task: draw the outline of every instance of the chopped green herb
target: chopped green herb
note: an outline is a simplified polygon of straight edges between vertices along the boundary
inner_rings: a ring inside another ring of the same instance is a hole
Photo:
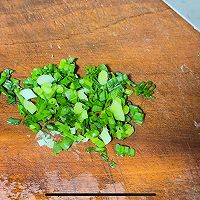
[[[42,75],[37,78],[37,82],[40,86],[41,85],[45,83],[51,83],[55,80],[54,79],[51,75]]]
[[[36,98],[37,97],[31,89],[27,88],[28,89],[24,89],[20,91],[20,94],[27,100],[34,98]]]
[[[103,129],[100,135],[99,136],[103,141],[105,145],[106,145],[111,142],[112,139],[107,128],[108,127],[103,127]]]
[[[115,97],[113,100],[113,101],[110,107],[110,110],[113,114],[116,120],[123,121],[125,121],[125,118],[121,103],[121,99],[119,97]]]
[[[101,85],[105,85],[107,83],[108,77],[108,73],[104,70],[103,70],[99,73],[98,77],[98,81]]]
[[[130,114],[131,114],[133,121],[134,122],[137,124],[142,124],[144,120],[144,114],[142,110],[137,106],[133,105],[129,105]]]
[[[131,94],[141,95],[146,98],[153,98],[155,88],[155,84],[151,81],[143,82],[137,84],[131,81],[126,74],[119,72],[114,73],[108,70],[107,66],[102,64],[97,67],[93,66],[85,66],[86,74],[80,78],[76,72],[76,58],[71,57],[67,59],[62,59],[58,65],[54,64],[50,64],[41,68],[33,69],[31,75],[21,82],[16,79],[11,77],[13,69],[5,69],[0,75],[0,94],[6,95],[8,103],[17,103],[18,109],[23,118],[23,124],[30,128],[36,135],[39,146],[46,146],[53,149],[53,153],[56,154],[64,150],[69,150],[74,143],[91,141],[95,146],[87,148],[87,152],[96,152],[100,154],[101,158],[109,164],[113,169],[117,164],[109,158],[106,147],[113,139],[123,140],[131,136],[135,131],[135,125],[144,123],[144,114],[141,108],[131,103],[128,98]],[[116,155],[127,156],[135,156],[135,150],[127,146],[116,144]],[[6,121],[11,124],[18,125],[21,121],[20,119],[10,118]]]
[[[155,98],[152,96],[154,93],[155,87],[156,87],[154,83],[152,81],[148,81],[146,82],[142,82],[137,85],[134,87],[135,93],[137,96],[140,95],[142,95],[146,98]]]
[[[122,156],[123,156],[127,155],[133,157],[131,156],[135,156],[135,149],[131,148],[130,147],[118,144],[116,144],[116,154]]]
[[[7,121],[7,123],[15,125],[19,125],[21,122],[21,120],[16,118],[8,118]]]

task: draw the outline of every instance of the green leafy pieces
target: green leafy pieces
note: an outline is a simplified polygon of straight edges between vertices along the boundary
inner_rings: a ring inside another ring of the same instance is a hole
[[[40,86],[41,85],[45,83],[51,83],[55,80],[54,79],[51,75],[42,75],[37,78],[37,82]]]
[[[146,82],[142,82],[138,84],[134,87],[135,93],[137,96],[140,95],[142,95],[146,98],[155,98],[152,96],[154,93],[154,91],[156,87],[154,83],[152,81],[148,81]]]
[[[94,153],[100,153],[100,155],[102,159],[103,160],[108,163],[108,164],[111,168],[115,168],[117,166],[116,162],[115,162],[109,158],[108,153],[107,155],[107,151],[105,147],[100,147],[102,148],[98,147],[89,147],[85,150],[90,153],[96,152]]]
[[[134,148],[130,148],[130,147],[118,144],[116,144],[116,148],[115,148],[117,156],[118,155],[123,156],[127,155],[132,157],[135,156],[135,149]]]
[[[110,107],[110,110],[113,114],[116,120],[123,121],[125,121],[125,118],[121,103],[121,99],[119,97],[115,97],[113,100],[113,101]]]
[[[11,74],[15,71],[11,69],[5,69],[0,75],[0,84],[1,86],[4,82],[5,84],[5,81],[9,79]]]
[[[11,69],[6,69],[1,73],[0,74],[0,94],[2,94],[6,96],[7,98],[7,102],[10,104],[16,103],[16,95],[14,91],[15,88],[18,87],[19,81],[17,79],[11,78],[11,74],[15,71]]]
[[[60,62],[59,67],[58,65],[58,70],[59,68],[61,72],[62,70],[62,73],[66,75],[73,76],[74,72],[76,65],[75,67],[75,62],[76,58],[68,58],[70,59],[65,60],[67,59],[62,59]]]
[[[95,152],[106,152],[106,148],[104,147],[101,148],[97,147],[89,147],[85,150],[90,153]]]
[[[67,97],[67,98],[70,102],[75,103],[77,102],[78,94],[76,90],[70,89],[66,89],[65,92],[65,97]]]
[[[67,137],[66,137],[60,142],[60,146],[61,146],[63,150],[68,150],[73,143],[75,141]]]
[[[27,88],[28,89],[24,89],[20,91],[20,94],[27,100],[34,98],[36,98],[37,97],[33,91],[31,89]]]
[[[84,100],[88,101],[88,98],[86,94],[84,93],[88,91],[84,89],[82,89],[80,90],[78,90],[78,96],[80,100]]]
[[[103,160],[108,163],[108,164],[111,168],[115,168],[117,165],[115,162],[108,157],[107,152],[103,152],[100,154],[102,159]]]
[[[111,142],[112,139],[109,133],[109,129],[108,131],[107,127],[103,127],[103,129],[100,135],[98,136],[101,138],[105,145],[106,145]]]
[[[46,146],[50,148],[53,148],[54,146],[54,142],[52,137],[46,133],[40,130],[39,130],[36,136],[37,140],[38,139],[37,143],[38,141],[39,146]]]
[[[8,118],[7,121],[7,123],[15,125],[19,125],[21,123],[21,119],[13,118]]]
[[[0,93],[8,97],[8,103],[17,103],[19,112],[23,118],[23,124],[36,133],[37,142],[41,146],[46,146],[53,149],[53,153],[57,154],[64,150],[69,150],[75,143],[92,141],[93,147],[87,148],[87,152],[95,152],[100,154],[101,158],[105,161],[112,167],[116,167],[116,163],[109,158],[107,150],[107,145],[112,142],[113,138],[121,141],[133,135],[137,124],[141,125],[144,120],[144,113],[138,106],[134,105],[130,102],[129,96],[133,94],[140,95],[146,98],[153,98],[155,84],[151,81],[144,82],[137,84],[130,80],[127,75],[120,72],[115,73],[108,70],[107,65],[101,64],[97,67],[89,65],[85,67],[85,73],[81,78],[76,72],[76,58],[71,57],[67,59],[62,59],[59,64],[49,64],[40,68],[36,68],[32,70],[31,75],[21,82],[11,76],[13,70],[9,69],[5,69],[0,75]],[[125,155],[134,156],[134,149],[126,146],[117,145],[117,155]],[[7,123],[18,125],[21,120],[13,118],[9,118]]]
[[[129,109],[132,116],[133,122],[135,122],[137,124],[142,124],[144,121],[144,114],[142,110],[137,106],[133,105],[129,105]]]
[[[24,100],[24,104],[23,104],[25,109],[31,113],[31,114],[35,113],[37,109],[35,105],[30,101]]]
[[[98,147],[101,148],[105,147],[105,143],[103,141],[96,137],[97,138],[91,138],[90,136],[91,141]]]
[[[104,70],[103,70],[99,73],[98,77],[98,81],[101,85],[105,85],[107,83],[108,77],[108,73]]]
[[[61,148],[60,142],[55,142],[53,148],[53,153],[56,154],[60,153],[62,150],[62,146]]]
[[[115,138],[120,139],[118,140],[123,140],[128,137],[129,137],[133,134],[135,130],[133,126],[129,124],[125,124],[123,125],[119,125],[116,127],[117,131],[113,134]]]
[[[83,122],[86,118],[87,120],[88,116],[87,111],[82,107],[85,105],[79,102],[77,102],[74,107],[74,113],[78,115],[78,118],[80,122]]]

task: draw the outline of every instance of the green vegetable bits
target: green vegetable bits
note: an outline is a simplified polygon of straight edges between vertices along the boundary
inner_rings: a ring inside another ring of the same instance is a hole
[[[17,103],[20,114],[23,118],[23,124],[30,128],[35,133],[40,146],[44,145],[53,149],[54,155],[64,150],[68,150],[74,143],[91,141],[94,145],[86,150],[89,152],[96,152],[100,153],[102,159],[106,161],[111,167],[115,167],[116,163],[108,158],[106,147],[113,139],[123,140],[131,136],[135,130],[135,125],[144,123],[144,114],[141,108],[131,103],[127,97],[133,94],[140,95],[146,98],[153,98],[155,84],[151,81],[144,82],[137,84],[129,80],[128,76],[119,72],[114,73],[109,71],[106,65],[102,64],[97,67],[93,66],[85,66],[86,73],[83,77],[79,77],[75,72],[76,68],[75,58],[62,59],[58,65],[50,64],[41,68],[33,69],[31,76],[22,81],[22,85],[17,79],[10,77],[14,70],[6,69],[0,74],[0,93],[7,96],[8,104]],[[116,147],[116,154],[122,156],[126,155],[130,156],[134,156],[135,152],[133,148],[117,144]],[[17,125],[22,121],[14,118],[9,118],[8,123]]]
[[[135,154],[135,149],[131,148],[130,147],[118,144],[116,144],[116,154],[122,156],[128,155],[129,156],[134,156]]]
[[[14,118],[8,118],[7,121],[8,124],[19,125],[21,121],[20,119]]]

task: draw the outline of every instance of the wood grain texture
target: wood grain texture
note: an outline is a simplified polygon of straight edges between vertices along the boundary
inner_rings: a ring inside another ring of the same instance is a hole
[[[71,152],[64,152],[53,158],[51,150],[37,145],[33,133],[25,127],[21,126],[16,127],[6,124],[7,117],[14,117],[18,116],[16,107],[7,105],[4,97],[0,97],[0,199],[45,199],[44,192],[51,192],[156,192],[159,196],[152,198],[123,198],[127,199],[168,199],[194,200],[199,198],[200,189],[199,185],[200,181],[199,167],[200,157],[200,129],[195,122],[200,123],[200,57],[197,57],[197,53],[200,49],[200,34],[170,9],[161,0],[87,0],[83,1],[65,0],[0,0],[0,66],[10,67],[16,70],[15,76],[21,79],[29,75],[32,69],[50,63],[56,63],[62,58],[73,56],[80,58],[77,63],[81,66],[91,64],[97,65],[101,63],[107,63],[114,71],[119,70],[130,75],[137,82],[150,79],[157,83],[156,100],[147,100],[133,97],[132,100],[139,104],[146,113],[146,119],[143,127],[138,127],[135,136],[125,140],[127,144],[136,148],[137,153],[135,158],[123,158],[113,155],[113,151],[116,141],[109,145],[109,151],[118,164],[117,169],[110,169],[97,155],[90,155],[84,152],[85,145],[76,145]],[[71,199],[69,198],[48,198],[52,199]],[[83,74],[82,67],[78,73]]]

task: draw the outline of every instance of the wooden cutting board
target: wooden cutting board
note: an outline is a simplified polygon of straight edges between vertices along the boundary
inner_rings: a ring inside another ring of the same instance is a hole
[[[200,34],[160,0],[105,0],[101,1],[93,0],[78,1],[68,0],[45,0],[41,1],[21,0],[0,0],[0,67],[1,72],[5,66],[15,69],[15,76],[21,79],[27,77],[33,68],[45,65],[49,63],[57,63],[62,58],[73,56],[77,57],[79,66],[104,63],[109,65],[113,71],[119,70],[130,75],[132,79],[137,82],[150,79],[157,83],[156,100],[146,100],[141,97],[132,97],[132,101],[141,106],[147,115],[144,125],[136,128],[136,134],[123,143],[136,148],[136,156],[132,158],[125,158],[117,157],[113,152],[117,141],[113,141],[109,146],[110,155],[118,164],[117,169],[111,169],[95,154],[87,154],[84,150],[87,145],[77,145],[69,152],[64,152],[57,156],[52,156],[51,150],[37,145],[34,134],[24,126],[11,126],[6,123],[7,117],[18,117],[16,106],[8,106],[4,97],[0,96],[0,200],[13,199],[45,199],[44,192],[155,192],[158,197],[124,197],[120,198],[112,197],[103,199],[189,199],[194,200],[199,198],[200,187],[199,189],[200,177],[199,172],[200,150],[200,58],[196,55],[200,50]],[[53,197],[49,199],[81,199],[77,197],[65,198]],[[79,73],[83,75],[83,70],[80,66]]]

